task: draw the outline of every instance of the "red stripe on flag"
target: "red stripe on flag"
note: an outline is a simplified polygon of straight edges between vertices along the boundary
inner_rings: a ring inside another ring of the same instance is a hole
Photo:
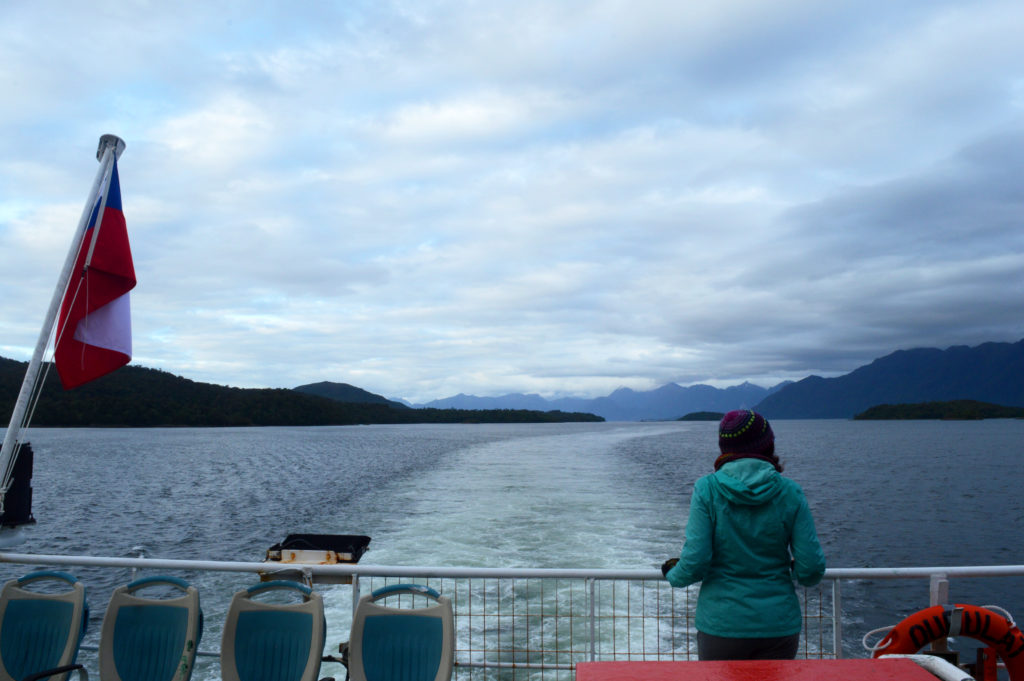
[[[98,200],[88,227],[80,244],[75,266],[61,305],[57,331],[58,335],[54,357],[64,389],[70,389],[100,377],[130,362],[130,325],[110,325],[110,314],[90,315],[129,293],[137,285],[124,215],[122,211],[118,170],[114,162],[106,203],[90,264],[86,267],[85,263],[95,231],[96,220],[103,197]],[[126,300],[109,308],[127,310]]]

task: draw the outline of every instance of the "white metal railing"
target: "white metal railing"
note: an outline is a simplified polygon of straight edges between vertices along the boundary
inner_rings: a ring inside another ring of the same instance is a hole
[[[693,623],[696,589],[671,589],[658,570],[578,569],[472,568],[361,565],[285,565],[273,563],[209,561],[0,553],[0,562],[50,567],[69,566],[194,573],[257,573],[305,581],[332,595],[329,604],[354,607],[360,596],[387,584],[413,581],[431,586],[451,598],[456,622],[456,678],[572,678],[576,662],[598,660],[675,660],[696,658],[696,641]],[[842,658],[842,582],[854,579],[930,579],[932,602],[945,602],[950,578],[1024,576],[1024,565],[1012,566],[829,569],[820,586],[799,591],[804,619],[799,657]],[[206,619],[208,633],[219,633],[215,601]],[[204,635],[203,656],[216,658],[209,642],[217,638]],[[199,584],[207,611],[209,587]],[[349,586],[320,586],[320,582],[350,582]],[[329,640],[326,655],[336,650],[336,642]],[[329,632],[347,624],[329,623]]]

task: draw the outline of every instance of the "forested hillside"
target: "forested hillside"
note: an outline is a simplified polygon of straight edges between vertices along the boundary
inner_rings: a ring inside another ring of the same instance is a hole
[[[196,426],[343,425],[387,423],[536,422],[597,421],[604,420],[593,415],[515,410],[470,411],[450,409],[407,409],[378,403],[342,402],[289,389],[242,389],[197,382],[154,369],[128,366],[72,391],[63,390],[55,371],[50,371],[32,422],[34,426]],[[7,425],[26,369],[26,363],[0,358],[0,412]]]

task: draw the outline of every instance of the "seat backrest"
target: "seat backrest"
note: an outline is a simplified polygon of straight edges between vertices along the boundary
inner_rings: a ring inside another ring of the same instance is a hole
[[[352,681],[446,681],[451,678],[454,661],[454,622],[450,600],[429,587],[411,584],[400,584],[381,588],[360,599],[353,618],[349,644],[349,674]],[[376,602],[389,597],[402,595],[423,596],[434,603],[426,607],[406,608],[382,606]]]
[[[224,681],[317,681],[325,642],[326,626],[322,596],[303,585],[295,582],[278,580],[257,585],[235,594],[230,605],[224,629],[221,650],[221,673]],[[292,596],[292,602],[271,602],[254,598],[273,591]]]
[[[71,664],[75,661],[88,619],[85,588],[75,577],[63,572],[41,570],[7,582],[0,591],[0,681],[17,681],[31,674]],[[45,593],[24,587],[34,583],[40,588],[45,581],[52,590],[55,584],[65,590],[55,593]],[[52,677],[54,681],[65,681],[67,673]]]
[[[202,618],[198,590],[181,579],[164,576],[152,576],[135,580],[114,590],[104,618],[101,634],[99,659],[101,681],[188,681],[192,673],[195,657],[202,633]],[[167,598],[147,597],[137,592],[152,587],[170,587],[173,596]]]

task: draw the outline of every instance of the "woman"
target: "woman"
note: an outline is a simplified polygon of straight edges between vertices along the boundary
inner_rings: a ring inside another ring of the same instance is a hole
[[[825,560],[804,494],[798,484],[780,475],[783,468],[774,450],[774,434],[766,418],[750,409],[727,412],[719,426],[720,455],[714,463],[715,472],[698,479],[694,489],[681,557],[667,561],[661,569],[674,588],[702,582],[697,604],[698,656],[701,660],[742,659],[793,659],[797,653],[802,615],[793,583],[794,577],[803,587],[817,584],[825,572]]]

